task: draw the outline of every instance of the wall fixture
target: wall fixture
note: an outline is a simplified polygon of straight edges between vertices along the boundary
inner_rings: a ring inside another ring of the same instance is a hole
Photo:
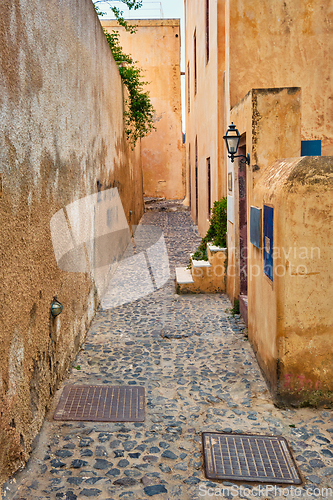
[[[245,163],[250,164],[250,157],[249,152],[246,156],[244,155],[238,155],[236,154],[238,149],[240,139],[240,135],[238,130],[237,130],[235,125],[232,122],[227,131],[225,136],[223,138],[225,141],[228,153],[228,157],[230,158],[232,163],[234,162],[234,158],[238,158],[239,157],[244,158]]]
[[[53,317],[60,315],[63,309],[63,305],[55,299],[54,299],[51,305],[51,313]]]

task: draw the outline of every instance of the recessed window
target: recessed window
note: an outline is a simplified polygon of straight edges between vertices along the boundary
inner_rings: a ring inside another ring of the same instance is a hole
[[[198,147],[197,138],[196,136],[195,147],[195,186],[196,204],[196,221],[198,224]]]
[[[210,158],[208,158],[206,159],[207,167],[207,194],[208,214],[208,219],[210,219],[211,213],[211,163]]]
[[[188,73],[188,90],[187,88],[188,92],[188,113],[190,113],[191,104],[190,99],[190,64],[188,61],[188,69],[187,67]]]
[[[197,93],[197,44],[196,35],[196,31],[195,29],[194,36],[194,82],[195,96]]]
[[[211,0],[206,0],[206,65],[209,61],[210,52],[209,41],[209,20],[210,22],[209,15],[209,1]]]

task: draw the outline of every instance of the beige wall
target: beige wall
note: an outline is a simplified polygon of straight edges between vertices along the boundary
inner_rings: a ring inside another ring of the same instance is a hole
[[[163,197],[170,199],[183,199],[185,194],[184,148],[182,144],[180,54],[180,21],[176,19],[165,19],[163,20],[134,20],[130,22],[138,27],[136,34],[130,34],[122,28],[118,27],[115,21],[102,21],[102,26],[110,32],[115,29],[121,33],[120,41],[124,51],[132,56],[144,71],[144,80],[150,82],[146,89],[149,91],[152,103],[156,110],[154,122],[156,129],[142,140],[142,156],[144,191],[144,196]]]
[[[60,0],[27,2],[22,0],[3,0],[0,6],[0,107],[1,123],[0,146],[0,171],[3,183],[0,210],[1,255],[0,326],[0,482],[17,469],[28,457],[32,442],[42,423],[50,397],[74,359],[95,311],[99,299],[92,269],[84,273],[62,271],[58,268],[51,238],[50,220],[57,212],[77,200],[117,186],[128,221],[137,224],[143,211],[140,151],[131,152],[124,142],[123,123],[123,90],[119,73],[90,0]],[[55,295],[65,308],[57,319],[51,319],[50,306]]]
[[[249,230],[250,206],[255,204],[253,189],[267,167],[279,158],[296,157],[300,156],[301,118],[301,88],[287,88],[275,89],[254,89],[245,96],[230,112],[230,120],[236,124],[241,135],[246,138],[246,153],[250,153],[251,165],[247,167],[247,202],[248,242],[250,235]],[[233,204],[234,223],[228,222],[228,283],[227,287],[228,295],[232,298],[237,298],[240,290],[239,277],[240,273],[239,254],[239,198],[238,169],[239,161],[236,159],[234,164],[228,168],[233,172],[234,183],[232,196],[229,201]],[[252,265],[251,256],[252,246],[248,244],[248,264],[250,270]],[[250,295],[249,291],[249,301],[251,301]]]
[[[185,0],[185,9],[186,85],[186,163],[191,166],[190,178],[191,182],[191,214],[195,221],[197,217],[196,210],[195,155],[196,138],[198,147],[198,225],[200,234],[204,236],[209,226],[208,213],[208,195],[207,158],[210,158],[211,168],[211,205],[226,194],[225,181],[223,147],[224,124],[223,101],[223,79],[225,54],[223,25],[224,19],[224,0],[210,0],[209,42],[209,61],[206,60],[206,3]],[[194,32],[196,32],[197,58],[197,93],[195,93],[194,62]],[[190,86],[190,112],[188,108],[188,90]],[[190,80],[188,73],[188,66],[190,70]]]
[[[333,41],[333,5],[331,0],[280,0],[272,2],[271,0],[226,0],[230,6],[230,34],[229,47],[230,97],[231,107],[237,104],[251,88],[302,87],[302,140],[320,139],[322,143],[322,155],[333,155],[333,114],[332,91]]]
[[[304,157],[276,162],[265,171],[254,189],[253,201],[260,209],[265,204],[274,207],[274,263],[273,282],[263,274],[262,251],[252,246],[249,261],[254,272],[251,277],[251,292],[249,296],[249,337],[254,347],[261,366],[279,403],[303,403],[317,404],[333,400],[333,314],[331,304],[333,289],[332,281],[333,263],[331,247],[332,233],[332,182],[333,164],[332,157]]]

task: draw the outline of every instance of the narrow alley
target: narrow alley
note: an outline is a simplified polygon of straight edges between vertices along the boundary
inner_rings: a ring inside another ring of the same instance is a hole
[[[250,345],[242,319],[231,314],[229,299],[223,295],[176,295],[174,267],[187,264],[189,253],[197,248],[200,238],[188,211],[175,211],[171,203],[164,203],[163,210],[147,210],[140,224],[158,226],[162,229],[168,250],[171,276],[167,284],[153,293],[133,302],[108,310],[99,309],[88,332],[87,337],[71,372],[57,392],[26,468],[3,486],[4,500],[72,500],[90,498],[105,500],[141,500],[152,497],[164,500],[200,499],[223,485],[205,478],[202,448],[202,431],[282,435],[287,439],[305,482],[300,488],[306,498],[326,498],[315,493],[333,485],[332,456],[333,410],[315,410],[307,408],[296,410],[281,410],[274,406]],[[146,414],[144,423],[61,422],[52,419],[63,388],[68,384],[141,385],[146,390]],[[223,487],[231,489],[224,498],[251,498],[250,489],[245,496],[234,491],[241,486],[225,482]],[[286,498],[275,491],[268,491],[263,498]]]

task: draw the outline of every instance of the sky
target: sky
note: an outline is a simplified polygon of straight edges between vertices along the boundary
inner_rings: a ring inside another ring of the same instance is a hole
[[[184,18],[184,0],[143,0],[143,7],[135,11],[128,11],[126,5],[122,4],[121,0],[116,0],[109,2],[124,12],[124,17],[127,18],[137,19],[142,18],[181,18],[181,71],[184,72],[185,68]],[[185,108],[184,104],[185,92],[185,77],[181,77],[182,83],[182,109],[183,131],[185,131]],[[102,18],[106,19],[114,17],[113,16],[106,2],[104,3],[99,3],[98,5],[101,10],[108,14]]]

